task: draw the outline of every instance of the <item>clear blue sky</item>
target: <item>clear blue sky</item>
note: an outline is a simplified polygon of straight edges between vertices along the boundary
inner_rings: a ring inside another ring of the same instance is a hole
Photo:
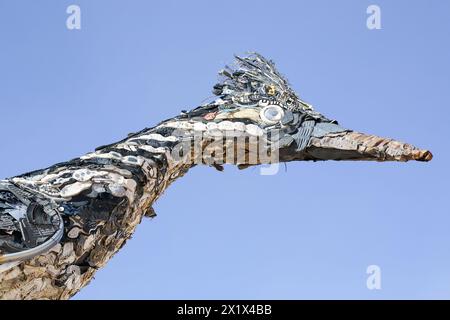
[[[259,299],[346,298],[376,299],[407,298],[450,298],[449,122],[450,78],[450,2],[441,0],[403,1],[362,0],[328,1],[105,1],[24,1],[0,0],[0,151],[0,177],[4,178],[73,158],[142,128],[196,106],[209,95],[217,77],[215,73],[237,53],[255,50],[273,59],[303,99],[311,103],[321,112],[349,128],[402,140],[433,151],[435,158],[431,163],[291,163],[276,176],[260,176],[258,168],[241,171],[228,166],[223,174],[205,166],[195,168],[171,187],[155,206],[158,216],[155,220],[144,220],[131,240],[76,298],[80,299],[117,298],[138,299],[255,298]],[[366,267],[373,264],[380,266],[382,274],[382,290],[366,289]],[[66,9],[71,3],[81,6],[81,30],[66,29]],[[366,9],[371,3],[381,6],[382,30],[368,30]]]

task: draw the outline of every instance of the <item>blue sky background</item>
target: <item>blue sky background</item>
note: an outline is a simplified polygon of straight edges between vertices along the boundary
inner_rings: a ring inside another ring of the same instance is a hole
[[[291,163],[276,176],[260,176],[258,167],[241,171],[227,166],[223,174],[206,167],[196,167],[171,187],[155,206],[158,216],[155,220],[145,219],[127,244],[76,298],[81,299],[223,299],[283,299],[336,298],[341,299],[450,298],[449,122],[450,78],[450,2],[438,0],[406,1],[324,1],[100,1],[24,1],[0,0],[0,178],[8,177],[82,155],[100,145],[116,141],[133,132],[195,106],[208,97],[217,78],[216,72],[237,53],[255,50],[273,59],[303,99],[313,104],[317,110],[351,129],[399,139],[431,150],[435,157],[431,163]],[[382,14],[382,30],[368,30],[366,26],[366,7],[371,4],[380,5]],[[71,31],[66,28],[66,9],[71,3],[81,6],[82,29]],[[382,290],[366,289],[366,267],[373,264],[380,266],[382,274]]]

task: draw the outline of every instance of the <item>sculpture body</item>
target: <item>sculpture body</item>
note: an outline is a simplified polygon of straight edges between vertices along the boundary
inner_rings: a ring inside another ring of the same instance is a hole
[[[144,216],[154,217],[152,205],[172,182],[183,175],[194,165],[206,164],[221,170],[223,164],[234,164],[242,168],[257,164],[305,160],[322,160],[429,161],[432,157],[431,153],[401,142],[358,133],[340,126],[337,122],[326,118],[297,96],[271,62],[256,53],[243,58],[236,57],[236,67],[222,70],[223,81],[214,87],[214,93],[218,96],[216,100],[129,136],[122,141],[102,147],[81,157],[41,170],[0,181],[0,299],[68,299],[89,282],[93,276],[128,240]]]

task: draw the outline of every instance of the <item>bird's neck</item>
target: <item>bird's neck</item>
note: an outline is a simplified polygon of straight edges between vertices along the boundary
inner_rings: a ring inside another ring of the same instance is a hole
[[[163,135],[164,130],[149,129],[129,137],[117,143],[102,147],[81,157],[46,169],[16,177],[9,180],[14,185],[53,200],[61,210],[64,220],[64,237],[51,251],[24,262],[24,266],[17,266],[0,274],[0,298],[65,299],[69,298],[90,281],[98,268],[102,267],[124,244],[130,237],[144,216],[154,216],[152,205],[156,200],[172,182],[186,173],[193,164],[182,157],[175,157],[174,152],[179,148],[178,139],[170,134]],[[29,288],[32,281],[46,284],[45,290],[34,291]],[[3,280],[14,275],[12,283]],[[17,289],[11,291],[11,286]]]
[[[191,141],[192,138],[185,133],[182,138],[174,134],[172,128],[168,127],[157,127],[130,135],[125,139],[117,143],[107,146],[98,148],[95,152],[89,153],[79,159],[87,163],[105,163],[106,166],[113,165],[125,172],[129,172],[138,185],[145,185],[144,190],[136,190],[134,196],[151,205],[173,181],[182,176],[193,166],[193,162],[182,153],[187,149],[186,141]]]

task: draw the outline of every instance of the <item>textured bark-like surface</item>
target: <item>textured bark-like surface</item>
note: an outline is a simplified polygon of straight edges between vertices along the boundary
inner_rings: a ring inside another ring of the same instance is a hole
[[[332,134],[319,138],[311,138],[310,145],[306,153],[315,159],[322,160],[351,160],[398,161],[402,162],[411,161],[430,161],[432,157],[431,151],[419,149],[409,144],[390,139],[380,137],[356,132],[348,132],[344,133],[338,133]]]

